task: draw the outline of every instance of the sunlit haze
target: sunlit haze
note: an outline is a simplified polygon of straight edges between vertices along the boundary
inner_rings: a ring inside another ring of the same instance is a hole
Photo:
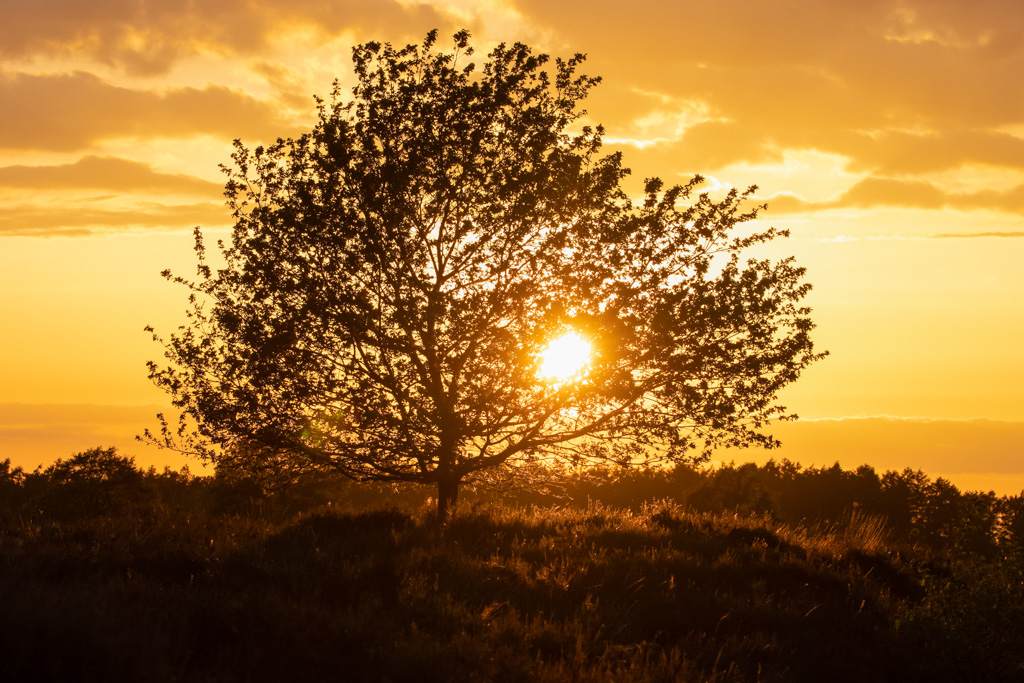
[[[542,362],[540,370],[541,377],[546,379],[564,382],[580,375],[588,363],[591,349],[591,344],[575,332],[570,332],[550,342],[542,353]]]
[[[314,95],[329,96],[334,77],[350,91],[352,46],[367,41],[418,42],[435,26],[445,50],[454,31],[467,26],[480,54],[502,41],[522,41],[554,56],[588,53],[581,71],[603,78],[586,102],[585,124],[605,126],[607,152],[622,152],[630,196],[639,198],[645,177],[660,176],[670,185],[702,173],[713,196],[757,184],[755,201],[768,206],[756,223],[791,232],[754,255],[775,259],[793,256],[807,270],[816,348],[831,352],[784,392],[780,402],[803,419],[768,430],[783,438],[781,450],[718,451],[722,462],[789,458],[803,465],[920,469],[964,487],[1016,494],[1024,487],[1024,267],[1024,31],[1024,4],[1011,2],[984,3],[889,0],[868,3],[785,0],[768,3],[659,0],[630,12],[611,0],[544,2],[540,0],[434,1],[199,3],[45,0],[6,3],[0,36],[0,456],[29,469],[95,446],[116,446],[144,466],[183,465],[184,457],[133,441],[167,405],[167,397],[147,380],[146,360],[164,360],[144,325],[166,334],[185,322],[187,291],[159,277],[166,267],[187,278],[195,274],[193,227],[201,224],[211,245],[231,226],[218,164],[230,164],[234,137],[251,147],[308,131],[315,116]],[[560,381],[575,376],[590,351],[585,339],[570,334],[544,353],[542,375]]]

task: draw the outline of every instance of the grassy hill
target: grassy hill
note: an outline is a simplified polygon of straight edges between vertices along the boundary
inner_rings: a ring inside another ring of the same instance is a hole
[[[514,507],[495,503],[463,506],[448,524],[440,524],[426,506],[362,508],[321,504],[296,511],[212,504],[197,480],[165,474],[163,498],[146,488],[146,477],[61,484],[29,497],[8,492],[0,544],[0,680],[293,681],[851,681],[1024,680],[1024,562],[1015,550],[983,556],[969,550],[941,551],[895,538],[883,519],[854,512],[840,522],[805,526],[780,522],[771,515],[698,512],[668,500],[628,510],[595,503],[585,506]]]

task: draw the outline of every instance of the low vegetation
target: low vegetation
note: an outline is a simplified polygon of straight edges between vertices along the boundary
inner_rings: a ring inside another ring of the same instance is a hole
[[[113,449],[94,449],[30,474],[0,462],[0,588],[4,604],[0,630],[0,680],[278,681],[283,680],[423,681],[847,681],[1024,680],[1024,519],[1022,498],[965,492],[916,472],[875,474],[873,470],[806,469],[790,463],[644,473],[591,472],[554,489],[468,495],[449,522],[441,523],[422,492],[310,477],[274,493],[240,476],[194,477],[187,471],[141,471]]]

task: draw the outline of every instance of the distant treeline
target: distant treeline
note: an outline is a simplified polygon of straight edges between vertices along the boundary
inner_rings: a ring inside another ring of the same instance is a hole
[[[574,504],[594,500],[620,507],[638,508],[645,500],[671,499],[697,512],[732,513],[742,516],[761,515],[792,526],[827,526],[847,523],[851,517],[874,517],[883,521],[893,542],[903,542],[941,550],[965,550],[989,556],[1009,548],[1024,549],[1024,495],[998,497],[993,492],[962,492],[945,478],[932,479],[920,470],[889,471],[880,475],[867,464],[852,471],[842,469],[838,464],[822,468],[806,467],[785,460],[758,465],[752,463],[724,465],[716,469],[700,470],[682,465],[667,471],[593,471],[567,490]]]
[[[1024,550],[1024,495],[997,497],[994,493],[963,492],[942,477],[934,480],[918,469],[879,474],[867,464],[849,472],[837,465],[815,469],[784,460],[763,464],[730,464],[707,470],[681,465],[669,470],[597,469],[546,482],[531,474],[527,485],[503,490],[481,486],[466,488],[463,505],[498,501],[512,505],[565,506],[579,509],[595,503],[636,510],[653,501],[671,501],[699,513],[760,516],[795,527],[822,528],[845,525],[852,519],[874,518],[888,531],[890,544],[905,543],[940,552],[967,552],[987,557]],[[161,512],[262,515],[280,518],[331,505],[354,509],[391,505],[408,509],[424,505],[432,491],[425,487],[355,482],[325,473],[304,475],[268,491],[267,482],[237,471],[218,470],[211,476],[195,476],[187,469],[142,470],[114,448],[93,448],[30,473],[0,461],[0,516],[10,519],[48,518],[56,519],[108,514],[157,515]]]

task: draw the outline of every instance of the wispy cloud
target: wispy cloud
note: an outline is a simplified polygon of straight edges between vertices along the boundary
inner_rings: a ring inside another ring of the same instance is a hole
[[[929,181],[879,177],[868,177],[859,181],[833,199],[810,201],[792,193],[780,193],[764,198],[773,213],[786,214],[845,209],[901,208],[931,210],[950,209],[962,211],[986,210],[1024,216],[1024,184],[1005,191],[985,190],[974,192],[949,192]]]
[[[922,0],[885,0],[861,3],[829,3],[792,0],[752,4],[733,0],[714,3],[661,0],[619,22],[605,19],[620,12],[614,0],[551,3],[544,0],[516,0],[516,5],[536,23],[553,29],[568,44],[592,52],[597,72],[650,94],[641,105],[620,93],[597,94],[601,115],[611,131],[666,108],[665,102],[683,102],[706,111],[710,122],[690,127],[665,148],[666,158],[709,172],[731,163],[769,161],[785,150],[813,150],[847,157],[850,172],[883,175],[917,175],[976,164],[1024,170],[1024,135],[1007,127],[1019,125],[1024,117],[1024,89],[1012,87],[1024,70],[1019,3],[995,2],[971,12],[961,3],[935,3]]]
[[[223,204],[214,202],[173,205],[167,205],[155,202],[148,202],[124,209],[107,209],[84,205],[41,206],[37,204],[0,206],[0,236],[25,236],[84,235],[99,231],[151,228],[164,229],[189,227],[197,225],[208,227],[223,225],[229,222],[230,217]]]
[[[447,17],[427,3],[404,3],[393,0],[263,0],[257,3],[240,0],[219,0],[215,2],[194,2],[187,0],[37,0],[4,4],[4,20],[0,25],[0,57],[26,59],[39,55],[57,56],[86,55],[100,62],[120,67],[133,74],[160,74],[183,58],[203,52],[233,55],[264,54],[282,33],[302,28],[309,35],[328,38],[350,30],[394,33],[412,31],[419,37],[430,27],[448,25]]]
[[[289,133],[295,126],[281,115],[278,108],[241,91],[218,85],[208,85],[202,88],[182,87],[153,90],[140,90],[114,85],[90,73],[78,72],[56,75],[0,74],[0,101],[17,105],[0,107],[0,149],[71,151],[86,150],[102,140],[121,138],[179,138],[207,134],[230,140],[237,137],[252,139],[273,138]]]
[[[927,416],[914,416],[882,414],[873,414],[871,415],[853,415],[809,418],[800,418],[799,422],[804,423],[868,422],[929,423],[971,424],[980,425],[1015,425],[1024,430],[1024,420],[996,420],[980,417],[958,418],[939,418]]]
[[[934,239],[948,239],[952,238],[957,239],[986,238],[1020,238],[1024,237],[1024,231],[1012,231],[1010,232],[990,232],[968,233],[942,233],[931,236]]]
[[[88,155],[73,163],[35,166],[23,165],[0,167],[0,187],[41,190],[62,189],[78,189],[123,191],[144,191],[158,193],[184,193],[210,196],[220,193],[222,185],[184,174],[170,174],[153,171],[151,164],[119,158]]]

